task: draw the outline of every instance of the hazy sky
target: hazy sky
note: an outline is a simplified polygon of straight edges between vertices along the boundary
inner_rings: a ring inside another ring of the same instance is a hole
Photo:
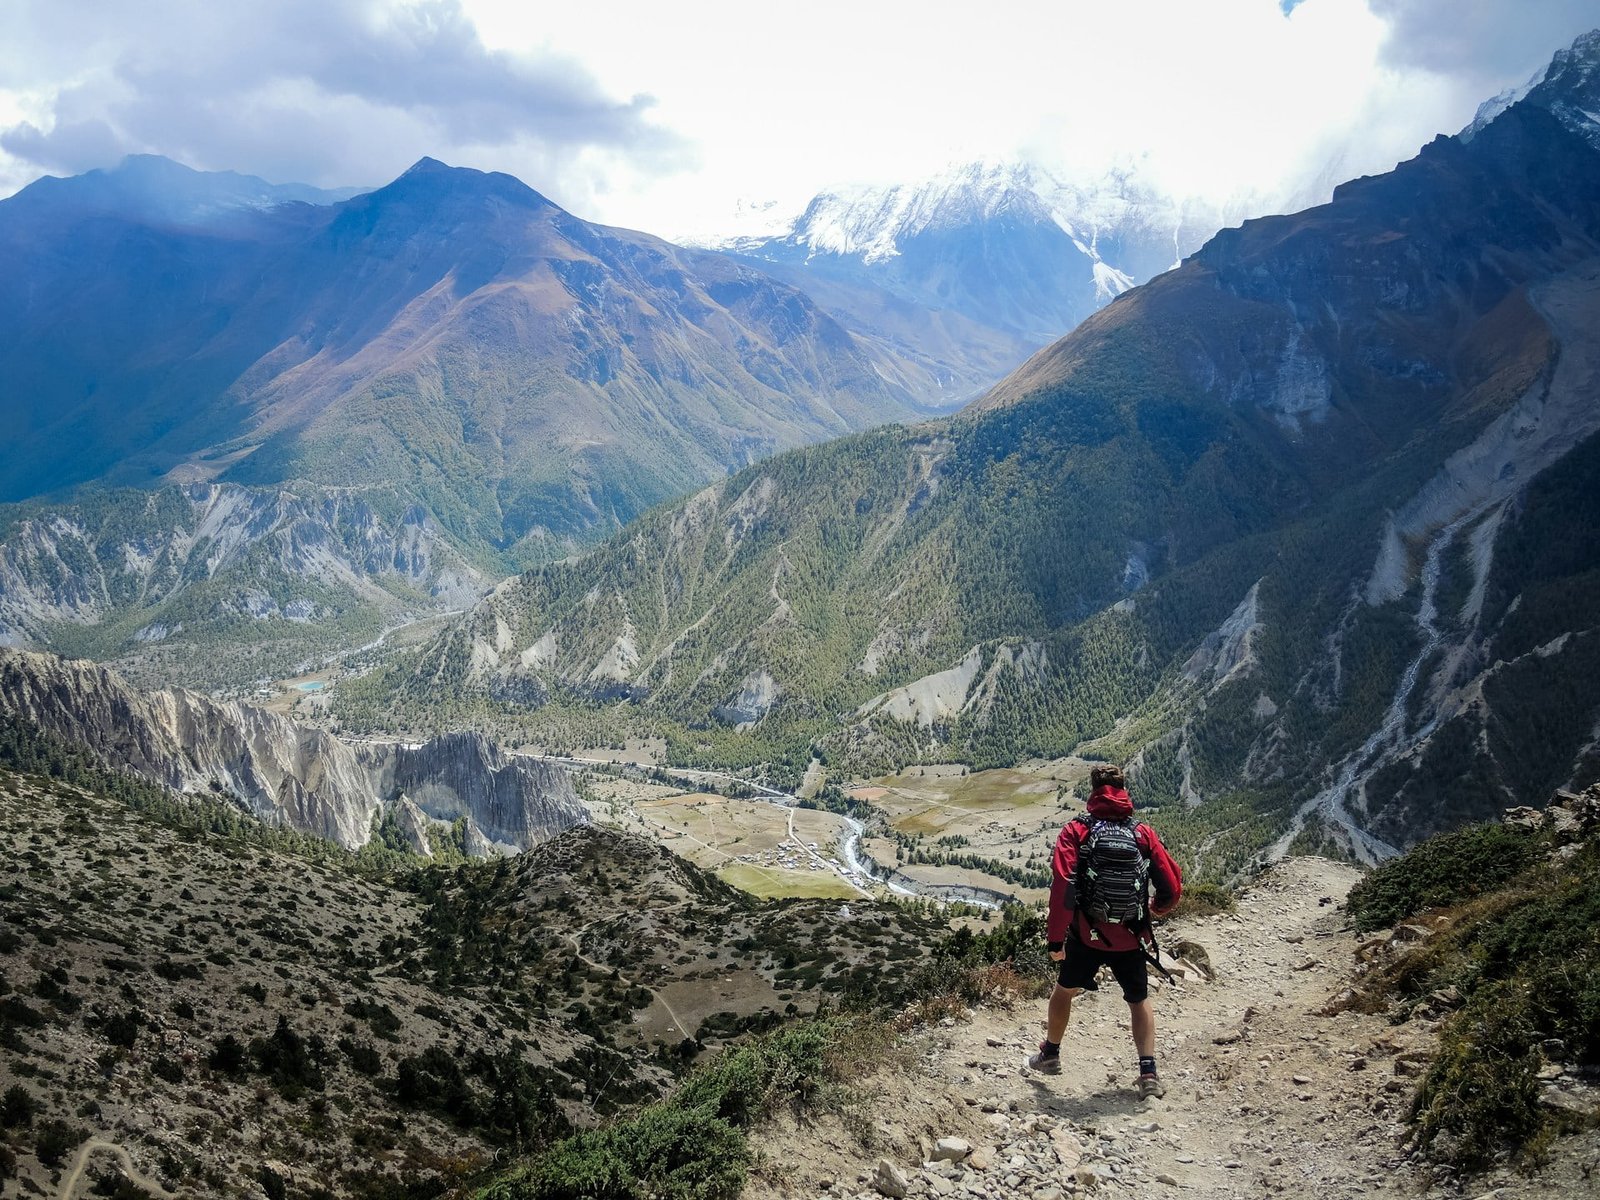
[[[1349,176],[1387,169],[1438,132],[1455,132],[1483,98],[1522,80],[1577,34],[1600,23],[1597,0],[964,0],[810,0],[806,4],[659,0],[247,0],[0,0],[0,196],[38,177],[110,165],[127,152],[163,153],[192,165],[325,185],[382,184],[422,155],[515,174],[583,216],[668,234],[719,229],[741,198],[797,206],[824,185],[914,178],[961,158],[1022,156],[1074,177],[1130,167],[1161,188],[1216,200],[1248,194],[1262,207],[1306,198]]]

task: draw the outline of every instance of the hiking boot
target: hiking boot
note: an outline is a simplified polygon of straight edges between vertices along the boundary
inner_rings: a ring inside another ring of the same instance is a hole
[[[1137,1089],[1141,1099],[1156,1098],[1164,1097],[1166,1088],[1157,1075],[1153,1073],[1141,1075],[1137,1081]]]
[[[1047,1053],[1045,1044],[1041,1043],[1039,1051],[1029,1057],[1026,1061],[1026,1067],[1038,1073],[1055,1075],[1061,1073],[1061,1058],[1059,1052]]]

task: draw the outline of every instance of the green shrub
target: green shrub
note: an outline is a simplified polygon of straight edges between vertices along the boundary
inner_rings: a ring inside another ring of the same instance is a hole
[[[840,1047],[849,1042],[852,1026],[841,1018],[824,1018],[800,1023],[723,1054],[716,1061],[694,1072],[670,1099],[601,1130],[567,1136],[523,1168],[499,1180],[479,1195],[479,1200],[630,1200],[650,1194],[665,1200],[730,1200],[741,1191],[752,1158],[742,1130],[785,1102],[805,1102],[835,1073]]]
[[[1439,1053],[1422,1082],[1411,1114],[1420,1147],[1430,1156],[1468,1170],[1485,1167],[1505,1153],[1537,1153],[1556,1127],[1539,1104],[1541,1049],[1548,1042],[1556,1058],[1588,1067],[1600,1065],[1600,846],[1591,846],[1564,864],[1537,861],[1518,879],[1456,911],[1453,924],[1380,971],[1369,988],[1369,1000],[1397,997],[1405,1004],[1418,1003],[1445,987],[1454,987],[1465,1002],[1441,1028]],[[1488,839],[1465,844],[1481,848]]]
[[[743,1188],[752,1157],[742,1132],[703,1108],[683,1108],[672,1102],[647,1109],[635,1117],[602,1130],[578,1134],[561,1141],[526,1170],[498,1182],[479,1195],[481,1200],[634,1200],[646,1194],[665,1200],[733,1200]]]
[[[244,1072],[246,1064],[246,1051],[244,1046],[234,1034],[228,1034],[216,1043],[208,1059],[211,1068],[225,1074],[236,1076]]]
[[[0,1098],[0,1127],[9,1128],[29,1125],[39,1108],[37,1100],[22,1084],[12,1084]]]
[[[1502,824],[1485,824],[1431,838],[1400,857],[1379,866],[1356,884],[1350,893],[1346,906],[1359,932],[1389,926],[1426,908],[1458,903],[1486,893],[1506,884],[1529,867],[1544,842],[1528,830]]]
[[[48,1167],[60,1166],[67,1152],[74,1148],[83,1138],[81,1131],[74,1129],[61,1119],[52,1119],[39,1124],[35,1145],[35,1153],[41,1163]]]
[[[1425,1152],[1470,1170],[1487,1166],[1501,1149],[1525,1145],[1540,1130],[1538,1024],[1526,983],[1503,982],[1481,989],[1464,1009],[1453,1017],[1440,1037],[1440,1054],[1426,1075],[1414,1103],[1412,1118],[1418,1129],[1418,1144]]]
[[[1233,912],[1237,906],[1234,894],[1226,888],[1213,883],[1196,883],[1185,886],[1179,902],[1171,915],[1183,917],[1199,917]]]
[[[802,1101],[816,1090],[826,1072],[828,1051],[839,1035],[840,1022],[825,1019],[797,1025],[722,1055],[713,1063],[690,1076],[673,1099],[685,1108],[702,1108],[738,1126],[746,1126],[769,1111],[776,1096],[788,1096]]]

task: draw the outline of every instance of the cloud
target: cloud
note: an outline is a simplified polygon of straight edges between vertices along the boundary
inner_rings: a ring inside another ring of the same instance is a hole
[[[1508,83],[1520,83],[1548,61],[1554,50],[1565,46],[1581,34],[1600,25],[1600,8],[1591,0],[1409,0],[1368,0],[1371,10],[1389,26],[1383,49],[1385,62],[1399,68],[1417,68],[1458,79],[1467,86],[1492,91]]]
[[[588,155],[626,156],[636,170],[671,170],[685,159],[683,142],[652,120],[653,98],[639,92],[620,98],[607,94],[580,61],[555,51],[487,48],[457,0],[420,0],[382,5],[374,0],[278,0],[264,4],[220,5],[210,0],[156,0],[135,6],[68,0],[18,0],[11,33],[0,48],[0,77],[24,95],[29,116],[0,130],[0,150],[38,171],[75,172],[110,164],[128,152],[162,153],[204,169],[230,168],[325,185],[382,182],[425,153],[461,162],[508,152],[531,168],[557,175]]]

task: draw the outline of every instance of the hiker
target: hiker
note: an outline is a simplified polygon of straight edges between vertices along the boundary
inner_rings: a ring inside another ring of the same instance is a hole
[[[1085,989],[1098,990],[1096,979],[1101,967],[1109,966],[1130,1008],[1132,1033],[1139,1060],[1138,1090],[1142,1099],[1166,1094],[1156,1067],[1154,1014],[1148,995],[1146,944],[1155,945],[1150,919],[1170,912],[1181,896],[1181,872],[1151,827],[1134,819],[1123,771],[1117,766],[1096,766],[1091,773],[1087,815],[1072,818],[1060,831],[1053,857],[1053,879],[1047,925],[1047,948],[1052,960],[1060,963],[1058,980],[1049,1002],[1046,1038],[1026,1065],[1037,1072],[1056,1075],[1061,1069],[1060,1045],[1068,1026],[1073,998]]]

